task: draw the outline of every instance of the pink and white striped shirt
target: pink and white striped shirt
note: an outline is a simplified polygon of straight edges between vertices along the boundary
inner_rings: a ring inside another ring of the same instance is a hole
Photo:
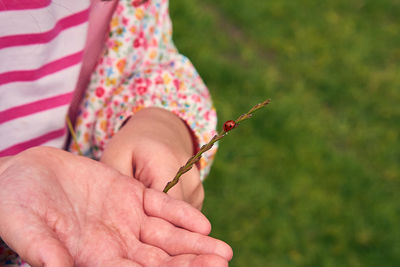
[[[70,103],[73,98],[78,103],[82,92],[74,92],[75,89],[83,90],[87,83],[92,69],[101,50],[101,43],[109,21],[107,14],[111,14],[114,4],[97,0],[52,0],[2,0],[0,4],[0,156],[13,155],[30,147],[41,145],[48,145],[62,148],[66,138],[65,117]],[[89,29],[92,34],[88,35],[89,15],[91,21],[103,18],[99,23],[91,23]],[[99,44],[92,49],[85,49],[85,45]]]

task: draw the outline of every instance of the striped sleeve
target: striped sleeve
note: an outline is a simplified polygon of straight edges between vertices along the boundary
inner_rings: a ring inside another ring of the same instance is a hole
[[[62,147],[66,136],[65,121],[65,116],[75,88],[81,65],[87,32],[90,1],[86,0],[53,1],[47,0],[20,0],[16,1],[0,1],[0,156],[13,155],[33,146],[46,145]]]

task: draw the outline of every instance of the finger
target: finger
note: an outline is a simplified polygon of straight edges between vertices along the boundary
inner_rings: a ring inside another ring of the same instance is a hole
[[[166,267],[170,267],[169,266],[173,267],[177,266],[182,267],[224,267],[228,266],[228,261],[225,259],[219,256],[215,255],[181,255],[173,257],[172,258],[172,259],[160,266]]]
[[[38,218],[34,215],[28,216],[25,213],[30,211],[21,212],[20,210],[14,210],[7,218],[7,220],[0,220],[2,232],[0,233],[3,239],[12,249],[18,253],[21,258],[33,266],[49,266],[62,267],[73,266],[73,259],[66,248],[58,239],[55,233]],[[18,226],[23,220],[23,228]]]
[[[128,257],[139,264],[143,265],[144,266],[159,266],[164,262],[169,261],[170,257],[166,252],[157,247],[142,243],[140,245],[136,246],[134,250],[128,252]]]
[[[140,264],[135,262],[128,259],[127,259],[119,258],[121,259],[116,259],[108,261],[103,262],[101,265],[101,266],[108,267],[116,267],[114,266],[123,267],[140,267],[144,266]]]
[[[198,169],[195,165],[193,168],[182,176],[179,183],[168,191],[168,195],[176,199],[182,199],[196,208],[200,210],[204,199],[204,193],[203,186],[200,180],[200,174]],[[178,167],[168,172],[166,170],[164,174],[161,170],[157,170],[157,174],[152,174],[157,178],[152,179],[153,183],[151,184],[151,188],[162,191],[166,185],[176,173]],[[159,167],[164,167],[164,165]]]
[[[177,226],[184,228],[193,232],[196,232],[204,235],[208,235],[211,230],[211,225],[207,218],[198,210],[187,203],[179,200],[174,199],[166,194],[152,189],[145,189],[144,194],[144,209],[147,215],[161,218],[166,220]]]
[[[192,232],[179,228],[164,220],[154,217],[148,217],[143,225],[140,234],[140,240],[145,243],[150,245],[157,246],[171,255],[188,254],[213,254],[218,255],[228,260],[232,258],[233,253],[231,247],[224,242],[202,234]]]
[[[190,204],[194,207],[199,210],[203,209],[202,208],[204,197],[204,189],[202,183],[200,183],[195,187],[189,195],[190,195],[188,202]]]

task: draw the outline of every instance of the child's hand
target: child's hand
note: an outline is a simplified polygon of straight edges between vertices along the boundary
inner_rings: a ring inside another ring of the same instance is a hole
[[[140,111],[130,118],[126,124],[119,132],[114,135],[104,151],[101,161],[115,168],[125,175],[132,176],[140,181],[147,187],[162,191],[166,184],[173,178],[180,167],[185,164],[193,153],[193,143],[188,129],[181,119],[168,111],[157,108],[148,108]],[[195,165],[193,169],[184,175],[180,183],[167,193],[175,198],[183,200],[200,209],[203,203],[204,193],[198,169]]]
[[[167,195],[144,187],[140,182],[123,175],[101,163],[60,150],[42,147],[28,150],[3,162],[0,167],[0,237],[24,259],[34,266],[165,266],[225,266],[232,255],[230,247],[221,241],[206,236],[210,230],[209,222],[201,213],[186,203],[173,199]]]

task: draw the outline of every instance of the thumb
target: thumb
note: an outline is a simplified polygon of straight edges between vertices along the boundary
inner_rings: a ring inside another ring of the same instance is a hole
[[[177,200],[171,197],[166,194],[153,189],[145,189],[143,199],[143,205],[145,213],[149,216],[156,217],[166,220],[175,225],[193,232],[196,232],[201,234],[206,235],[210,234],[211,229],[211,225],[207,218],[198,210],[193,207],[189,204],[183,201]]]
[[[73,260],[70,254],[64,245],[60,241],[55,233],[40,219],[34,215],[28,216],[23,212],[13,211],[6,221],[4,221],[4,217],[0,220],[1,226],[0,233],[3,241],[21,257],[26,262],[33,266],[41,266],[68,267],[73,266]]]

